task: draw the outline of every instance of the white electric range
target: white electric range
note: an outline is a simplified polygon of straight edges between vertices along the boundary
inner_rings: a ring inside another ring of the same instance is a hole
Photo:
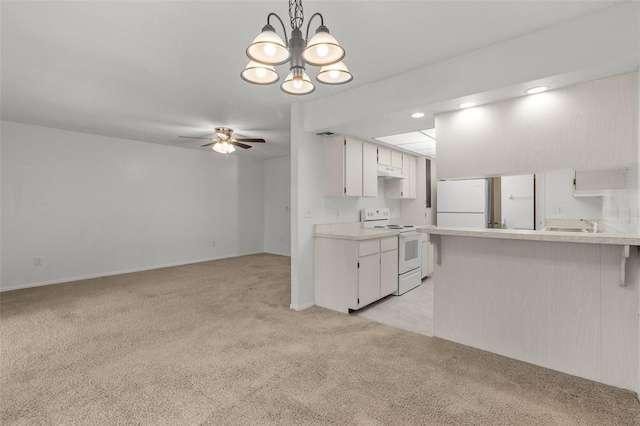
[[[361,212],[361,221],[364,228],[378,228],[398,231],[398,290],[393,295],[401,295],[421,284],[421,250],[420,237],[414,226],[410,225],[391,225],[389,222],[390,216],[390,212],[388,208],[380,208],[376,209],[363,209]]]

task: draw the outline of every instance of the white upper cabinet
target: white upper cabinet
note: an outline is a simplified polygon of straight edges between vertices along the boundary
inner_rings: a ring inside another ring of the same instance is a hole
[[[348,136],[334,136],[325,138],[324,145],[324,196],[376,197],[378,192],[377,181],[377,153],[376,146]]]
[[[385,180],[385,198],[398,199],[415,199],[417,195],[417,159],[413,156],[395,151],[392,151],[392,159],[394,152],[400,156],[400,162],[402,174],[406,178],[402,179],[391,179]]]
[[[403,166],[403,155],[402,153],[397,151],[391,150],[391,166],[397,168],[402,168]]]
[[[403,156],[408,157],[409,161],[409,170],[407,174],[409,183],[408,194],[410,195],[406,198],[416,199],[417,195],[417,158],[413,156]],[[403,169],[403,174],[405,174],[404,171]],[[403,162],[404,165],[404,159]]]
[[[377,148],[377,161],[379,165],[391,166],[391,149],[379,146]]]
[[[345,160],[344,175],[344,195],[349,196],[362,196],[362,173],[363,169],[362,162],[363,145],[361,141],[353,138],[346,137],[344,143]]]
[[[363,142],[362,149],[362,196],[367,197],[377,197],[378,193],[378,181],[377,170],[378,166],[377,161],[377,146],[369,143]]]
[[[354,196],[358,197],[362,196],[362,142],[359,140],[342,136],[335,136],[324,139],[324,192],[325,196]]]

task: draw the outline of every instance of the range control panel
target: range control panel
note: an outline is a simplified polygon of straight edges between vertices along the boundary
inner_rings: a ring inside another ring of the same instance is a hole
[[[390,217],[390,212],[388,208],[380,208],[378,209],[363,209],[361,212],[361,221],[382,220],[388,220]]]

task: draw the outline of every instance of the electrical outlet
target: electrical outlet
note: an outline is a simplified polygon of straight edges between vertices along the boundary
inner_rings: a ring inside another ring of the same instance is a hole
[[[340,209],[336,209],[336,217],[340,217]]]
[[[312,218],[312,210],[309,208],[305,208],[304,211],[304,218]]]
[[[42,266],[42,258],[37,257],[35,258],[34,259],[34,266]]]
[[[214,241],[216,240],[212,241],[212,247],[216,247],[216,241]]]
[[[289,212],[290,211],[290,207],[291,206],[287,205],[285,207],[285,212]]]
[[[554,208],[554,214],[562,214],[563,212],[563,207],[561,206],[559,206]]]

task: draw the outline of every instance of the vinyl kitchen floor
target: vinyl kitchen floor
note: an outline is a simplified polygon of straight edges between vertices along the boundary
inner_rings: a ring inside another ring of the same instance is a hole
[[[354,313],[354,314],[378,323],[413,332],[429,336],[433,336],[433,278],[427,278],[423,280],[421,285],[400,296],[395,296],[391,295]]]

